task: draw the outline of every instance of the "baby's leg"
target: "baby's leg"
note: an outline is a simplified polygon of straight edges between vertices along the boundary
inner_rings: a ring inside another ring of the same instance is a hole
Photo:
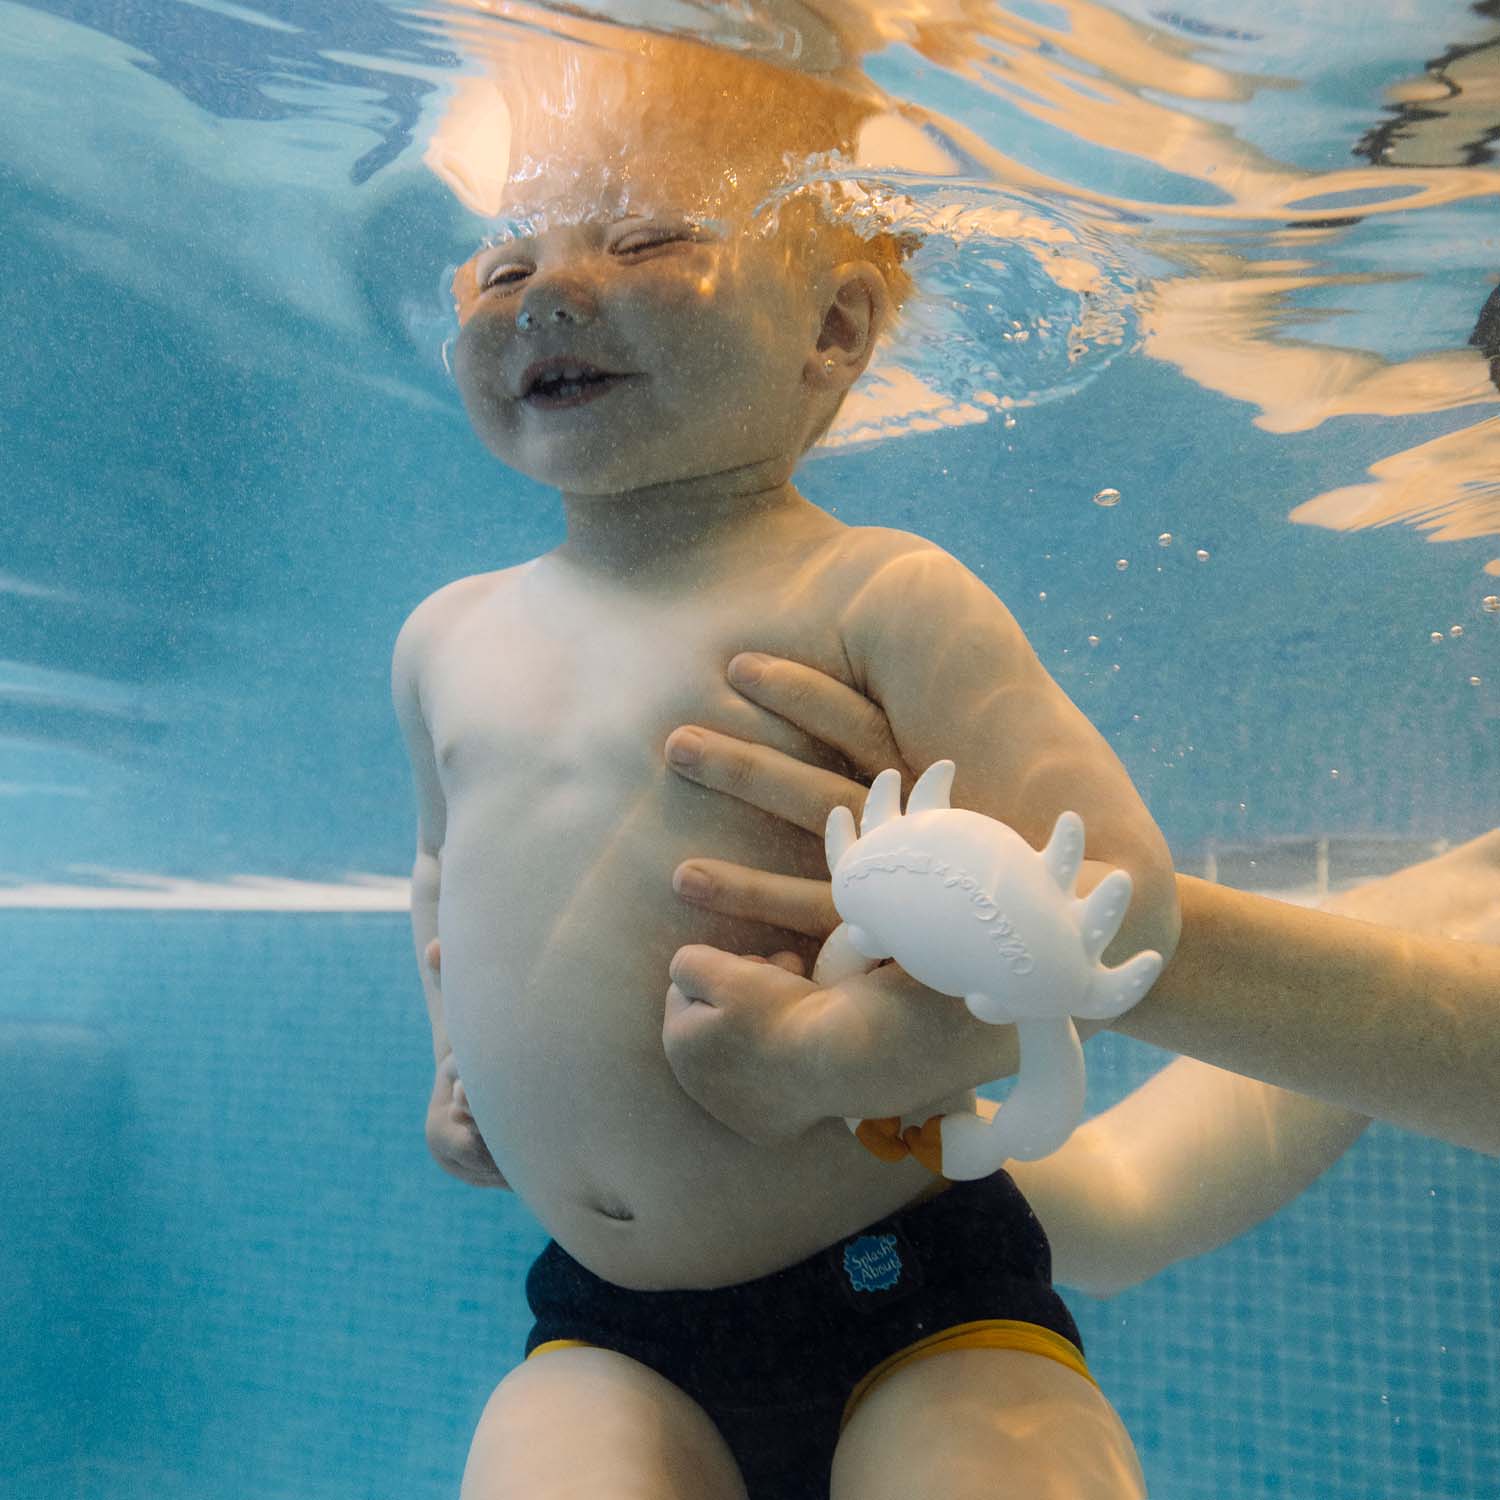
[[[747,1492],[728,1446],[702,1408],[671,1382],[629,1357],[601,1349],[571,1348],[543,1352],[514,1369],[492,1393],[476,1430],[463,1478],[461,1500],[656,1500],[747,1500]]]
[[[833,1466],[831,1500],[1026,1500],[1142,1500],[1147,1491],[1134,1448],[1118,1416],[1095,1385],[1065,1365],[1033,1353],[1004,1349],[955,1349],[901,1366],[875,1386],[857,1407],[840,1439]]]

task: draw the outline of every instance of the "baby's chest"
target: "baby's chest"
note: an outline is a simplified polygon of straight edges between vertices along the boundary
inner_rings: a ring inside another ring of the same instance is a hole
[[[541,783],[554,787],[576,786],[582,778],[603,775],[611,782],[630,781],[660,767],[665,737],[679,724],[704,717],[710,698],[730,692],[705,645],[642,640],[618,631],[599,641],[581,637],[575,628],[472,632],[435,660],[427,707],[440,778],[451,794],[480,782],[492,791],[504,784],[518,789]]]

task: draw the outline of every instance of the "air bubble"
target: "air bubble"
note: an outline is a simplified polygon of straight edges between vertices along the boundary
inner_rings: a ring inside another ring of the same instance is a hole
[[[1126,571],[1129,567],[1129,560],[1122,558],[1115,563],[1117,571]]]
[[[1330,769],[1330,778],[1336,780],[1340,777],[1340,771],[1336,768]]]
[[[1039,591],[1038,597],[1040,601],[1046,601],[1047,597],[1048,597],[1046,591]]]
[[[1486,612],[1491,613],[1500,613],[1500,596],[1490,595],[1483,598],[1481,602],[1482,609]]]
[[[1455,624],[1450,627],[1448,634],[1452,638],[1461,638],[1464,632],[1461,624]]]
[[[1100,643],[1100,637],[1092,634],[1087,637],[1088,644],[1092,647],[1097,647]]]
[[[1157,539],[1158,545],[1164,548],[1170,546],[1173,540],[1173,535],[1169,532],[1162,532]]]
[[[1477,687],[1481,685],[1482,679],[1478,676],[1471,676],[1469,679],[1469,685]]]
[[[1445,639],[1441,631],[1434,631],[1430,633],[1429,640],[1433,643],[1440,643]]]
[[[1093,496],[1093,501],[1096,505],[1107,508],[1112,507],[1119,503],[1121,495],[1117,489],[1111,488],[1103,488]]]
[[[1210,553],[1205,549],[1198,549],[1195,554],[1196,558],[1200,563],[1207,562],[1210,557]]]

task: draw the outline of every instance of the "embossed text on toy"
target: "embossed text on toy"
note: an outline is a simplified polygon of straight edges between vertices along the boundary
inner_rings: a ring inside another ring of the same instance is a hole
[[[1014,975],[1026,975],[1034,969],[1035,962],[1010,920],[1003,914],[976,878],[923,851],[904,846],[888,853],[871,853],[854,860],[840,875],[845,882],[863,880],[873,873],[895,873],[899,871],[941,877],[944,888],[959,887],[969,894],[977,920],[991,925],[987,936]]]

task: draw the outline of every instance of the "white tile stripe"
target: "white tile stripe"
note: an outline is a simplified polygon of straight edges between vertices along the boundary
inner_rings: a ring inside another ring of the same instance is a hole
[[[88,883],[36,882],[6,884],[0,875],[0,909],[93,909],[348,912],[407,912],[411,882],[406,877],[353,872],[340,881],[321,882],[243,874],[215,881],[76,865],[71,869]],[[1258,894],[1304,906],[1315,906],[1333,891],[1347,889],[1431,855],[1444,845],[1423,846],[1397,839],[1383,860],[1372,860],[1371,839],[1349,840],[1342,850],[1340,839],[1302,840],[1273,840],[1261,846],[1242,845],[1210,851],[1206,865],[1185,870],[1219,881],[1228,856],[1234,856],[1233,878],[1221,882],[1255,890]],[[1282,868],[1280,882],[1264,885],[1243,880],[1250,855],[1270,866],[1278,862],[1302,867],[1310,878],[1298,879],[1296,872]],[[1359,853],[1357,876],[1340,875],[1341,853]],[[1289,857],[1289,852],[1316,842],[1316,859]]]
[[[79,885],[36,883],[0,886],[0,909],[183,910],[345,912],[406,912],[409,908],[410,881],[403,876],[355,875],[341,883],[323,883],[250,875],[234,876],[220,883],[119,872],[102,872],[115,882],[107,885]]]
[[[401,877],[359,876],[347,884],[309,882],[242,875],[220,883],[125,875],[117,877],[125,884],[107,886],[36,883],[0,887],[0,909],[189,910],[310,912],[335,913],[408,912],[410,881]],[[1310,885],[1296,889],[1259,891],[1264,895],[1301,905],[1315,905],[1319,898],[1316,886]]]

